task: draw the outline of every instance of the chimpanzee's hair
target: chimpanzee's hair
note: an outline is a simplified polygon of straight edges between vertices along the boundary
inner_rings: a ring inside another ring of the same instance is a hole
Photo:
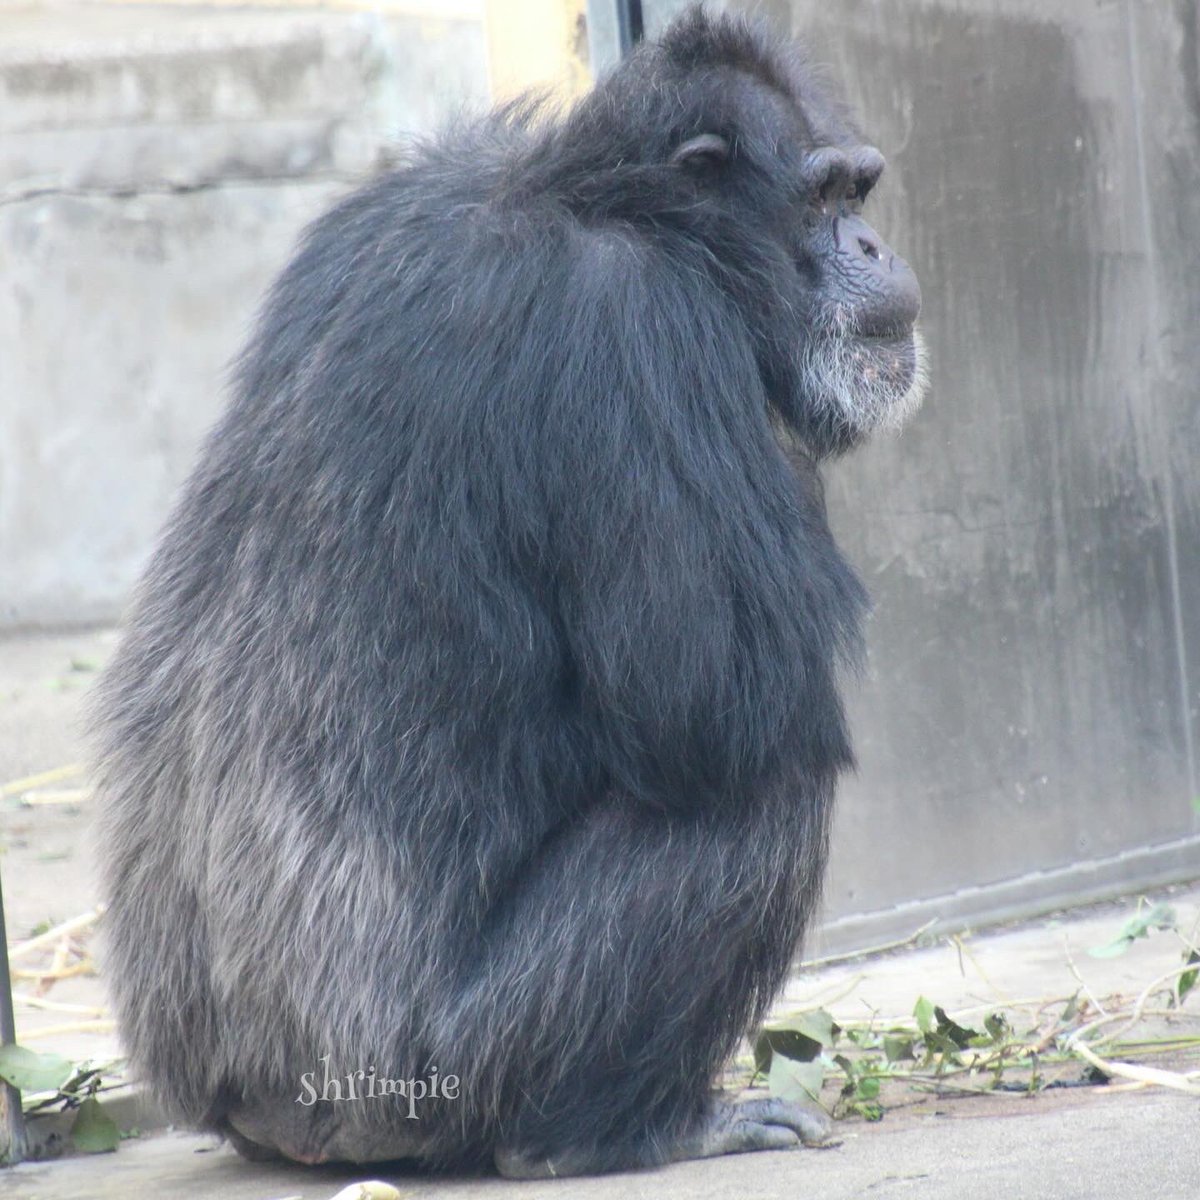
[[[805,348],[816,338],[822,263],[781,232],[798,202],[790,166],[815,146],[858,144],[846,114],[799,57],[740,21],[692,12],[621,66],[560,121],[521,105],[432,141],[317,221],[272,292],[239,369],[232,403],[209,439],[150,565],[97,703],[108,916],[107,976],[131,1059],[177,1122],[227,1131],[244,1151],[277,1150],[300,1159],[416,1157],[434,1164],[546,1162],[581,1171],[650,1164],[680,1155],[713,1116],[713,1080],[781,985],[819,893],[835,779],[852,759],[835,677],[856,646],[865,594],[828,531],[816,463],[849,437],[806,389]],[[416,1123],[391,1102],[297,1105],[304,1073],[335,1076],[460,1077],[459,1096],[424,1100]]]

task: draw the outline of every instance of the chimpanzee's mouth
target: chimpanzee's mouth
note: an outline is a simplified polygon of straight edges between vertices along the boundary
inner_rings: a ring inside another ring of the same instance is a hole
[[[903,393],[911,387],[918,371],[920,354],[914,328],[910,326],[902,331],[888,334],[868,335],[853,335],[850,339],[850,360],[860,369],[865,383],[872,387],[883,387]]]
[[[911,323],[901,323],[899,324],[879,324],[860,326],[851,326],[844,331],[846,335],[868,343],[912,343],[915,326]]]
[[[868,335],[842,325],[827,330],[810,341],[803,358],[805,391],[810,403],[861,434],[880,428],[898,428],[918,406],[926,388],[925,357],[922,339],[914,325]]]

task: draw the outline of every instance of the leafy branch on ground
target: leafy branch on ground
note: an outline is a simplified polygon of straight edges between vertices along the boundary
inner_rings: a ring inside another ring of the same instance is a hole
[[[1121,1080],[1121,1088],[1163,1086],[1200,1097],[1200,1070],[1180,1071],[1130,1061],[1158,1055],[1200,1061],[1200,1015],[1181,1012],[1200,975],[1200,954],[1194,934],[1184,935],[1170,906],[1142,904],[1112,941],[1089,952],[1097,958],[1124,954],[1134,942],[1157,933],[1170,933],[1182,943],[1180,964],[1149,981],[1137,997],[1094,998],[1082,985],[1073,995],[1047,998],[986,1012],[980,1020],[954,1019],[944,1007],[922,994],[916,999],[911,1017],[840,1023],[820,1008],[766,1026],[755,1038],[752,1083],[764,1080],[773,1095],[803,1103],[823,1105],[835,1118],[855,1116],[870,1121],[881,1120],[886,1107],[904,1102],[905,1093],[959,1094],[1036,1093],[1050,1087],[1093,1086]],[[1151,1017],[1165,1021],[1169,1028],[1163,1035],[1137,1037],[1134,1031]]]
[[[20,1090],[23,1110],[31,1118],[73,1112],[74,1117],[68,1137],[76,1151],[96,1153],[114,1150],[122,1138],[119,1129],[100,1103],[100,1094],[126,1085],[119,1077],[119,1061],[73,1061],[55,1053],[34,1051],[26,1044],[0,1045],[0,1079]],[[30,937],[8,948],[12,977],[25,983],[28,990],[14,990],[13,1000],[16,1006],[63,1014],[65,1021],[24,1031],[21,1042],[83,1032],[110,1032],[115,1026],[104,1006],[60,1002],[49,994],[64,979],[96,974],[90,947],[90,937],[104,910],[98,906],[69,920],[34,930]]]
[[[104,1079],[117,1069],[118,1062],[74,1062],[53,1053],[37,1052],[18,1044],[0,1046],[0,1078],[20,1090],[25,1115],[44,1115],[54,1112],[76,1112],[69,1136],[75,1150],[95,1154],[116,1149],[121,1137],[118,1127],[104,1109],[99,1099],[99,1093],[124,1085],[119,1081],[106,1083]]]

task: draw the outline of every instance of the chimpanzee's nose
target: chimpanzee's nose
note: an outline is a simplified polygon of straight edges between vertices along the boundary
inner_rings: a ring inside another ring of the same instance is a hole
[[[921,308],[921,290],[915,274],[905,260],[894,253],[877,232],[858,215],[852,214],[836,219],[836,251],[849,268],[848,274],[857,279],[861,288],[869,297],[863,307],[864,333],[887,333],[910,327],[915,321]]]

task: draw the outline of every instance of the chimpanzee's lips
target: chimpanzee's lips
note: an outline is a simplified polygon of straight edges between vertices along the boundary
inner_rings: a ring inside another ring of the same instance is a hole
[[[898,325],[882,325],[862,327],[854,330],[852,336],[861,341],[868,343],[892,343],[899,344],[912,342],[915,327],[911,322]]]

